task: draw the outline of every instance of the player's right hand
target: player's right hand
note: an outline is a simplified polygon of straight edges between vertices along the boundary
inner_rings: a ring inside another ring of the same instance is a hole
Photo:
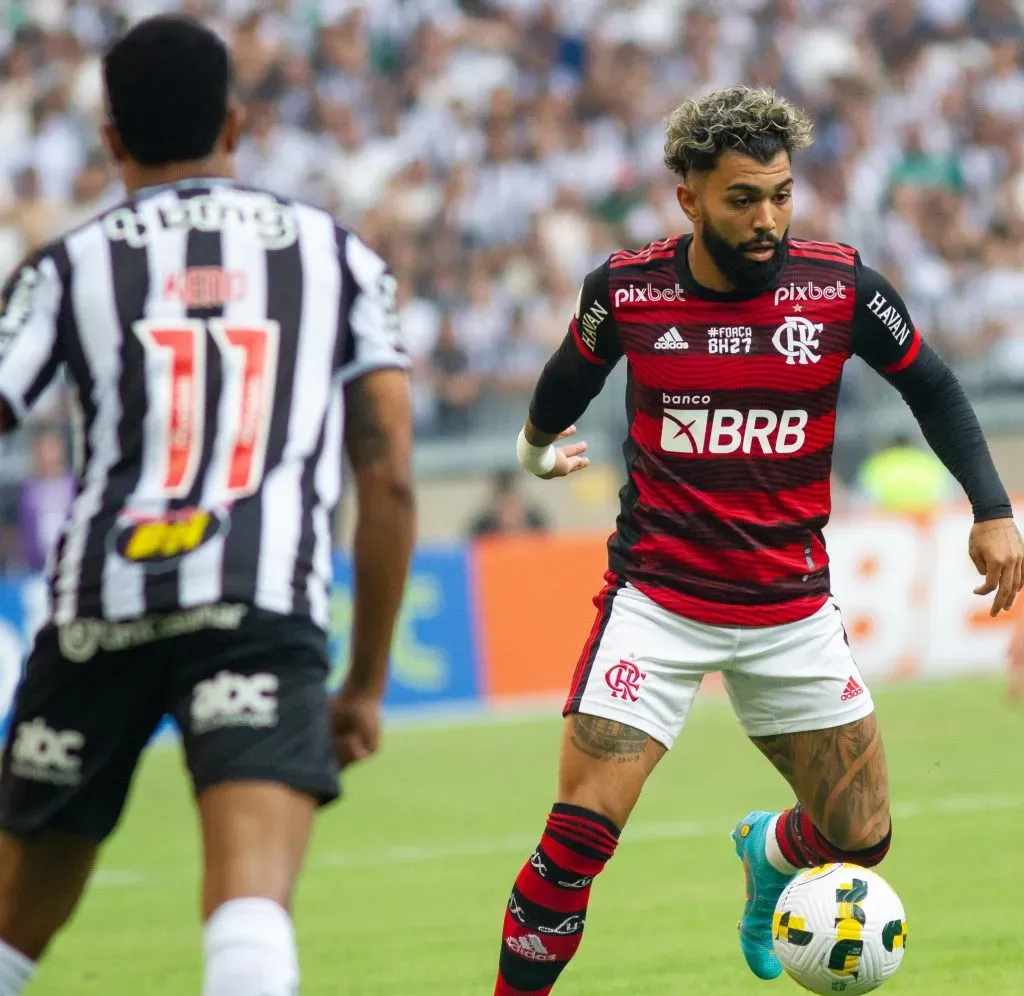
[[[976,595],[986,595],[996,592],[990,612],[991,617],[997,617],[999,612],[1010,609],[1024,582],[1024,543],[1012,517],[975,523],[971,530],[969,544],[969,555],[979,573],[985,577],[984,582],[973,590]]]
[[[562,447],[555,446],[556,460],[555,466],[548,474],[540,475],[542,479],[547,480],[566,476],[589,466],[589,458],[583,455],[587,448],[587,444],[581,441]],[[555,440],[556,443],[575,434],[577,430],[575,425],[572,425],[557,436]]]
[[[379,749],[381,732],[381,708],[380,697],[373,693],[349,690],[343,686],[332,699],[331,708],[332,736],[337,764],[342,768],[372,756]]]

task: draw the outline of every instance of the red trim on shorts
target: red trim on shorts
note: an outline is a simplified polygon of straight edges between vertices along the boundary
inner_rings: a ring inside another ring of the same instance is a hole
[[[609,582],[595,598],[594,602],[598,610],[591,632],[583,648],[572,679],[568,696],[563,711],[563,716],[578,711],[601,640],[610,618],[614,596],[622,588],[622,583],[617,579],[613,582]]]

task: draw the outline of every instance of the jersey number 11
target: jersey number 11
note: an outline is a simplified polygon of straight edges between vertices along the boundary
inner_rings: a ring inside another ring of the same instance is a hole
[[[144,320],[133,323],[133,331],[144,348],[149,409],[162,429],[158,458],[163,492],[168,499],[188,496],[198,473],[203,446],[208,338],[212,339],[222,356],[223,384],[218,415],[218,434],[211,457],[214,467],[224,468],[219,481],[214,482],[209,501],[220,502],[242,499],[258,489],[262,480],[274,395],[279,344],[279,327],[277,322],[184,319],[179,321]],[[147,447],[153,443],[147,425]]]

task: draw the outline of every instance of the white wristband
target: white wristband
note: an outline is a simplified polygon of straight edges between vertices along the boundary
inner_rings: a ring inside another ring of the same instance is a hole
[[[516,449],[518,461],[525,470],[538,476],[546,475],[554,468],[557,458],[555,447],[551,444],[541,447],[529,443],[525,435],[525,429],[521,430],[517,439]]]

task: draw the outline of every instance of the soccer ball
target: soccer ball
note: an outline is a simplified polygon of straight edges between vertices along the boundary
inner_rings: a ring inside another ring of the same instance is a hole
[[[874,991],[894,974],[903,960],[907,938],[907,926],[903,905],[893,889],[876,873],[856,865],[835,863],[802,871],[790,882],[778,901],[773,920],[774,949],[785,970],[798,983],[815,994],[841,993],[853,996]]]

